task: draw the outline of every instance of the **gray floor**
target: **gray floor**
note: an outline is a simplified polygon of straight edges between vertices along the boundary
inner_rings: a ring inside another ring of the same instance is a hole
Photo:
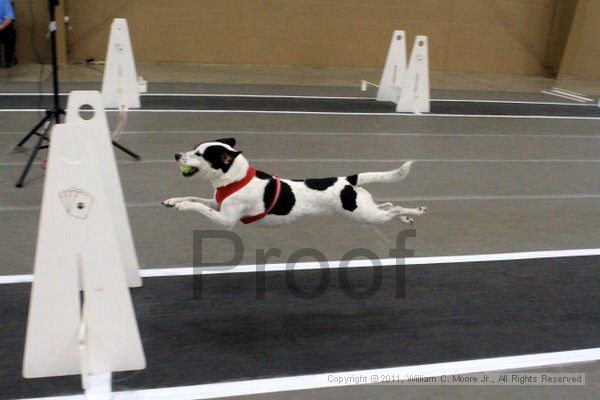
[[[213,228],[207,221],[196,215],[180,214],[159,204],[164,198],[186,195],[211,196],[209,185],[196,179],[182,178],[171,155],[212,138],[235,136],[239,147],[255,167],[290,178],[321,177],[394,168],[406,159],[419,159],[408,179],[396,185],[373,185],[368,188],[377,199],[398,202],[405,206],[426,205],[431,213],[416,222],[417,237],[408,241],[417,256],[452,255],[600,247],[600,121],[534,119],[456,118],[373,116],[158,113],[131,113],[122,143],[140,153],[144,159],[137,163],[118,153],[119,167],[138,254],[143,268],[187,266],[192,264],[192,230]],[[1,113],[0,149],[7,149],[0,156],[0,274],[31,274],[43,178],[39,163],[34,166],[24,189],[13,188],[27,155],[10,153],[11,146],[38,120],[38,112]],[[352,248],[365,247],[386,258],[396,236],[406,226],[392,223],[377,227],[357,226],[344,219],[306,219],[274,231],[238,225],[235,230],[243,239],[245,248],[243,263],[254,264],[257,248],[280,248],[283,256],[271,262],[283,261],[301,246],[319,249],[331,260],[336,260]],[[267,399],[294,398],[499,398],[597,398],[598,384],[580,388],[388,387],[345,388],[251,397]],[[228,243],[216,242],[204,255],[206,262],[227,261]],[[445,92],[438,93],[445,98],[499,98],[492,92]],[[311,89],[311,94],[353,95],[354,89]],[[572,367],[590,372],[589,383],[599,381],[599,364]],[[501,98],[557,101],[534,94],[504,94]],[[252,87],[260,92],[269,93],[286,88]],[[236,88],[228,87],[229,92],[250,91],[247,86]],[[13,85],[1,91],[29,89]],[[110,114],[111,126],[115,125],[115,114]],[[225,89],[212,85],[211,92]],[[173,84],[164,90],[177,90]]]
[[[117,151],[122,180],[140,260],[145,268],[191,265],[192,258],[190,243],[193,229],[210,229],[211,225],[199,216],[177,213],[159,206],[164,198],[185,195],[211,196],[211,189],[205,182],[181,177],[171,156],[176,152],[189,149],[198,142],[224,136],[237,136],[238,146],[255,167],[289,178],[322,177],[393,168],[408,159],[418,160],[409,178],[397,185],[373,185],[368,189],[380,200],[395,201],[407,206],[427,205],[431,213],[417,222],[417,238],[411,242],[417,256],[448,255],[598,247],[600,226],[600,148],[599,121],[566,120],[308,115],[158,113],[131,113],[126,133],[120,142],[141,153],[143,160],[136,163]],[[24,189],[13,188],[27,155],[9,152],[10,147],[37,119],[37,113],[2,113],[6,122],[0,140],[0,148],[8,149],[0,157],[2,181],[0,211],[3,221],[0,237],[1,272],[10,274],[31,273],[35,242],[21,239],[35,237],[44,172],[35,165]],[[254,263],[256,248],[281,248],[283,260],[301,245],[320,249],[330,259],[338,259],[349,249],[366,246],[385,258],[403,224],[389,224],[377,227],[355,226],[349,221],[333,217],[323,220],[308,219],[273,231],[238,225],[235,231],[244,237],[245,250],[244,263]],[[212,252],[205,254],[207,261],[226,261],[221,256],[229,244],[216,242]]]

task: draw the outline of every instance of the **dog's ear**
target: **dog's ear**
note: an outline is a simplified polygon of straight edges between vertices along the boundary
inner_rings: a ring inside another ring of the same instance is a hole
[[[234,138],[226,138],[222,139],[217,139],[216,142],[218,142],[226,144],[232,147],[234,147],[236,143],[236,139]]]
[[[231,165],[235,159],[241,152],[236,151],[232,151],[224,148],[223,151],[220,156],[221,162],[225,165]]]
[[[235,159],[242,153],[237,151],[233,150],[221,145],[213,145],[207,147],[201,156],[207,161],[208,161],[213,169],[220,169],[225,173],[229,170]]]

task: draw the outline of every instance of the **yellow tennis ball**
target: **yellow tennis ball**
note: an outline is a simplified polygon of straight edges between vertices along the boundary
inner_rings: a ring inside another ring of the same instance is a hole
[[[180,165],[179,168],[181,172],[185,175],[185,174],[189,174],[193,172],[194,169],[192,167]]]

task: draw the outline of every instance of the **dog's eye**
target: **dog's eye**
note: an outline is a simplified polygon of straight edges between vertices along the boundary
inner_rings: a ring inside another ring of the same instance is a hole
[[[196,156],[200,157],[201,155],[202,154],[198,151],[194,153]]]

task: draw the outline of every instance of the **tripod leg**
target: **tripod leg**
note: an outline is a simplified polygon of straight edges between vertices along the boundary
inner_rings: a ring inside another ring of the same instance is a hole
[[[27,135],[16,145],[15,144],[15,148],[21,147],[24,143],[28,141],[30,137],[37,133],[37,130],[51,118],[51,115],[47,114]]]
[[[139,155],[122,145],[117,142],[113,140],[112,139],[112,144],[116,147],[122,151],[126,153],[132,157],[137,160],[140,160],[141,158]]]
[[[40,135],[36,144],[32,150],[25,167],[22,172],[20,177],[15,186],[19,188],[23,187],[24,181],[38,152],[44,140],[47,139],[48,132],[51,126],[51,120],[48,116],[46,119],[46,123],[43,134]]]

